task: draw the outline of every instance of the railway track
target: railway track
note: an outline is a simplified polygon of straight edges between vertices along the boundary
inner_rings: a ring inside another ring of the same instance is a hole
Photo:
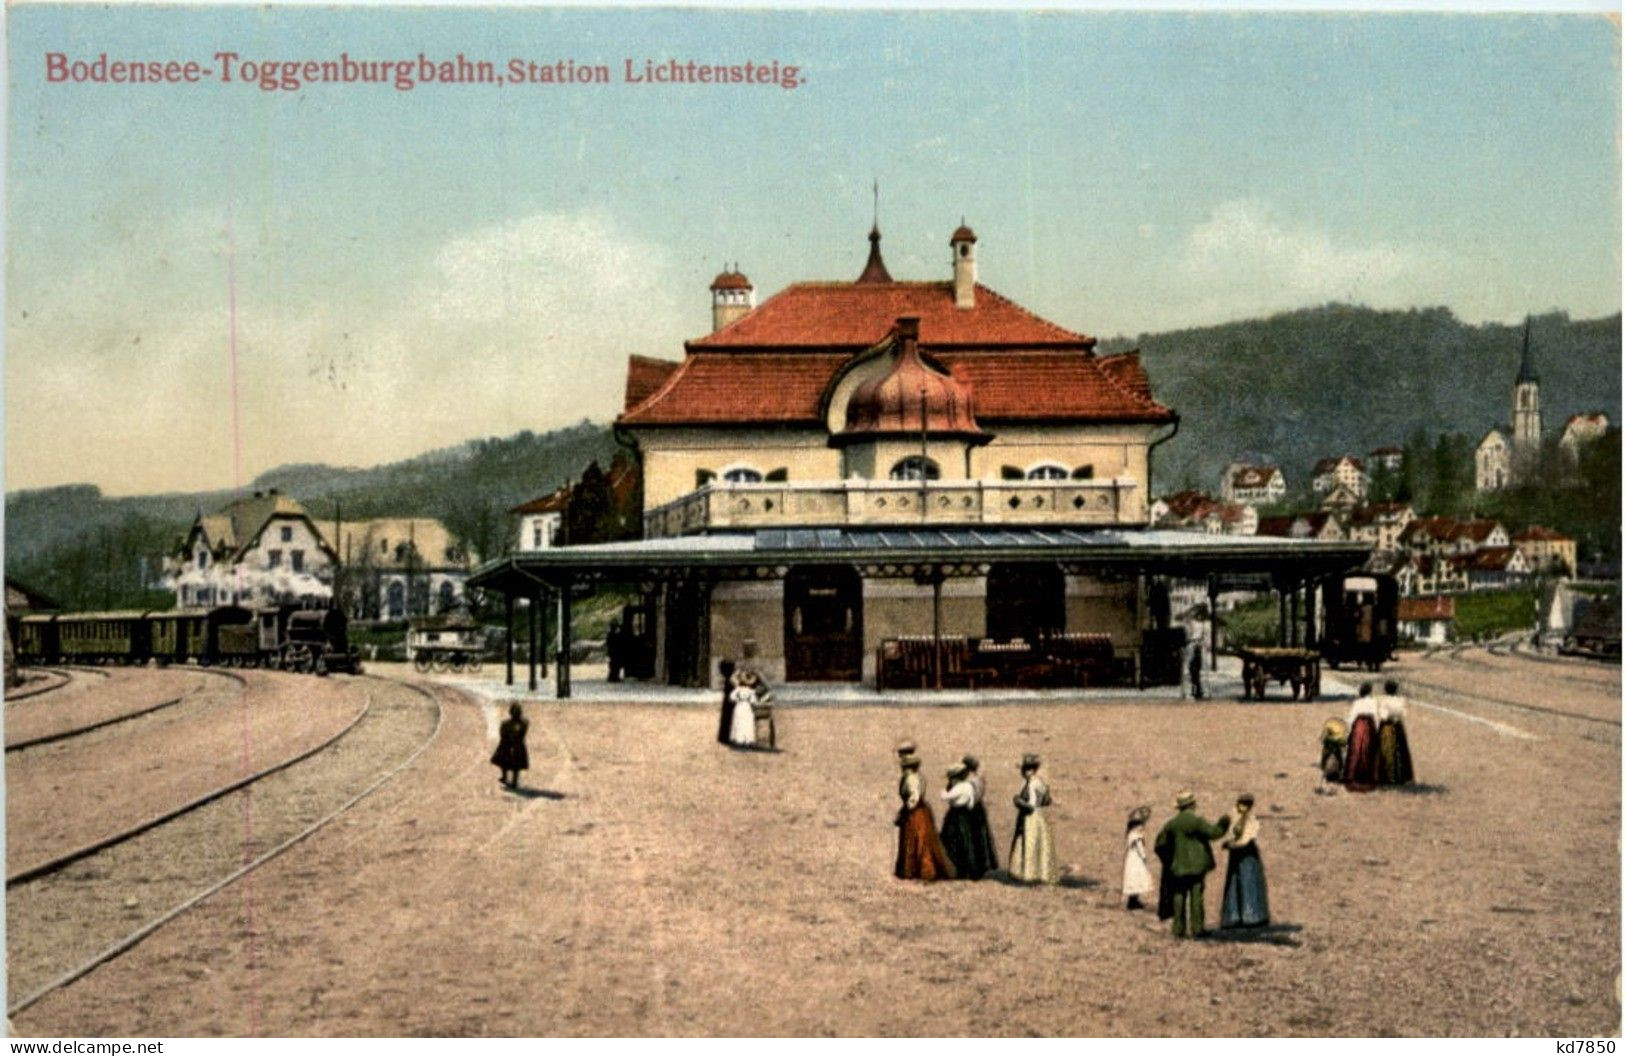
[[[1428,682],[1412,674],[1405,677],[1405,685],[1449,697],[1509,709],[1525,713],[1549,716],[1621,730],[1621,720],[1584,715],[1562,709],[1507,700],[1467,691],[1454,687]]]
[[[33,687],[16,692],[6,694],[4,702],[8,705],[60,689],[72,683],[73,679],[72,674],[65,670],[46,668],[36,668],[53,678],[44,685]]]
[[[1508,668],[1487,663],[1483,659],[1470,655],[1476,650],[1469,646],[1458,646],[1435,654],[1427,654],[1447,661],[1480,670],[1507,672]],[[1595,691],[1618,690],[1606,680],[1577,675],[1552,672],[1542,676],[1547,679],[1560,681]],[[1554,665],[1569,666],[1567,662],[1538,657],[1516,651],[1516,644],[1512,642],[1510,652],[1498,651],[1494,645],[1487,650],[1492,656],[1513,661],[1535,660]]]
[[[149,715],[184,702],[203,688],[201,684],[184,693],[162,702],[79,726],[8,743],[4,746],[7,754],[69,739]],[[201,668],[199,672],[211,675],[246,686],[246,680],[234,673]]]
[[[414,763],[440,734],[446,709],[440,692],[409,683],[375,680],[433,708],[431,725],[426,710],[390,700],[390,690],[369,689],[358,715],[341,732],[314,748],[113,836],[7,877],[8,965],[14,995],[6,1012],[12,1017],[131,949],[181,915],[306,840],[356,806]],[[166,906],[158,915],[137,923],[144,899]],[[24,947],[19,936],[36,933]],[[381,755],[387,759],[382,768],[372,762]]]

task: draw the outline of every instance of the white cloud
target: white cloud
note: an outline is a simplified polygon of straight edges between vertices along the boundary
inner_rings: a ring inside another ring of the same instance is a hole
[[[1358,302],[1379,307],[1406,307],[1443,302],[1447,293],[1445,276],[1456,271],[1458,262],[1441,250],[1376,240],[1358,244],[1332,237],[1323,227],[1286,221],[1261,202],[1234,199],[1217,206],[1208,218],[1194,227],[1184,242],[1175,268],[1186,296],[1188,322],[1213,322],[1334,301]]]

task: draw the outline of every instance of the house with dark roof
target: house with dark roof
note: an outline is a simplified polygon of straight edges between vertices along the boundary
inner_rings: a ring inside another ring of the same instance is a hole
[[[1531,572],[1573,576],[1577,567],[1577,541],[1564,534],[1540,525],[1531,525],[1511,537],[1511,543],[1523,554]]]
[[[1397,618],[1400,639],[1422,644],[1441,645],[1449,641],[1453,634],[1455,615],[1455,599],[1447,594],[1417,597],[1403,597],[1399,600]]]
[[[227,604],[257,605],[326,601],[332,597],[333,571],[339,557],[319,526],[300,503],[272,488],[235,500],[214,513],[198,515],[178,548],[165,562],[163,583],[176,594],[176,604],[181,607],[204,607]]]
[[[1359,458],[1349,455],[1342,455],[1318,460],[1311,472],[1311,486],[1316,495],[1323,497],[1340,488],[1351,497],[1354,502],[1363,501],[1369,489],[1370,479],[1364,462]]]
[[[1221,498],[1227,502],[1253,505],[1274,503],[1282,500],[1286,493],[1286,484],[1283,473],[1276,467],[1233,462],[1224,471],[1221,480]]]
[[[963,223],[949,237],[949,276],[925,282],[894,278],[883,258],[879,228],[870,231],[868,258],[854,280],[795,282],[757,304],[755,286],[735,264],[711,282],[711,332],[685,342],[681,359],[631,358],[617,435],[635,447],[642,468],[641,539],[534,549],[483,565],[471,582],[514,598],[611,581],[638,587],[658,677],[681,684],[716,685],[723,660],[745,658],[771,681],[875,681],[882,658],[895,656],[915,679],[920,641],[1002,642],[1018,650],[1069,635],[1092,642],[1097,673],[1156,669],[1140,652],[1168,625],[1167,590],[1149,591],[1149,577],[1266,574],[1285,591],[1305,591],[1314,576],[1357,566],[1365,551],[1340,544],[1231,535],[1225,513],[1208,508],[1217,530],[1150,532],[1152,451],[1177,431],[1178,415],[1156,399],[1138,353],[1100,355],[1094,337],[1048,320],[978,280],[978,235]],[[568,694],[568,665],[555,666],[561,696]]]

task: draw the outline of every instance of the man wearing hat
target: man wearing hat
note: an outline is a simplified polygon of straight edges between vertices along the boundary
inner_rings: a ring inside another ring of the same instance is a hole
[[[1190,790],[1182,790],[1176,798],[1177,813],[1161,830],[1155,842],[1155,848],[1164,870],[1164,885],[1171,893],[1172,932],[1175,937],[1200,937],[1206,934],[1203,890],[1206,874],[1216,867],[1209,841],[1223,837],[1229,828],[1229,816],[1222,816],[1217,823],[1210,823],[1195,813],[1196,796]]]

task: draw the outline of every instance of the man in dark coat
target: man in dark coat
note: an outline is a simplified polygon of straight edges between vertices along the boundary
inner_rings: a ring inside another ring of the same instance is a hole
[[[722,700],[717,739],[719,743],[726,745],[730,744],[730,733],[734,709],[732,694],[734,687],[733,677],[737,667],[731,659],[722,659],[719,664],[722,686]]]
[[[1163,865],[1163,890],[1171,893],[1172,934],[1176,937],[1200,937],[1206,934],[1203,890],[1206,874],[1216,867],[1209,841],[1224,837],[1229,827],[1229,816],[1221,817],[1217,823],[1210,823],[1195,813],[1195,795],[1187,790],[1179,793],[1175,803],[1179,811],[1160,831],[1155,842],[1155,850]]]

